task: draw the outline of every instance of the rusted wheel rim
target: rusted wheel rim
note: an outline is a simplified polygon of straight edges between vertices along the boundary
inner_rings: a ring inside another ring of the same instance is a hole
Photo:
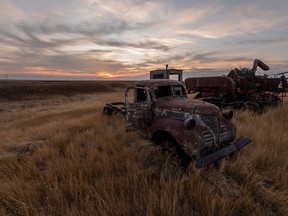
[[[161,142],[160,145],[161,146],[163,151],[166,152],[168,152],[173,155],[177,155],[178,152],[176,146],[175,147],[174,143],[169,140],[165,140]]]

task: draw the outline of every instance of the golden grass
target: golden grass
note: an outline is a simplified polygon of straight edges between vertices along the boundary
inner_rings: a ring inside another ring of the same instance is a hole
[[[12,119],[22,115],[23,119],[2,127],[2,134],[7,142],[1,143],[0,158],[0,215],[127,215],[288,215],[288,174],[287,125],[288,117],[287,102],[278,108],[269,110],[264,115],[253,115],[247,112],[236,112],[234,121],[238,129],[238,136],[245,135],[250,136],[254,142],[242,149],[234,158],[224,159],[218,165],[199,170],[193,167],[193,162],[185,171],[175,159],[163,155],[159,149],[134,133],[125,133],[124,120],[120,114],[109,118],[102,115],[102,109],[105,101],[121,100],[124,93],[105,93],[89,97],[82,101],[78,100],[65,105],[57,105],[57,109],[47,106],[48,111],[38,112],[42,107],[34,108],[35,113],[34,117],[25,110],[8,118]],[[24,144],[20,145],[20,140],[25,140]]]

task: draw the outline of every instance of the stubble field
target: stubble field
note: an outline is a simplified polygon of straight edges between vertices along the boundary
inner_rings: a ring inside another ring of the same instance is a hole
[[[0,87],[0,215],[165,215],[288,215],[288,140],[287,136],[288,128],[288,99],[275,109],[270,109],[262,115],[253,115],[249,112],[237,111],[233,120],[238,130],[238,137],[245,135],[252,138],[252,143],[241,150],[236,157],[222,160],[218,166],[210,166],[201,170],[194,168],[193,163],[185,169],[181,168],[177,160],[163,155],[159,149],[135,133],[125,133],[123,116],[117,115],[110,117],[103,116],[102,109],[106,102],[123,100],[125,87],[132,83],[126,82],[79,82],[72,87],[69,83],[30,83],[24,82],[16,84],[2,81]]]

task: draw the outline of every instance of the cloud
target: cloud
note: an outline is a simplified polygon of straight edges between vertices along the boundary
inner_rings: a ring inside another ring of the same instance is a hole
[[[238,39],[236,42],[239,44],[243,45],[247,45],[264,44],[284,44],[282,43],[288,44],[288,38],[284,38],[280,37],[282,38],[266,38],[244,39]]]
[[[6,62],[5,65],[0,65],[0,72],[4,73],[8,71],[27,72],[27,69],[31,69],[33,68],[36,70],[40,68],[39,73],[44,73],[50,71],[51,75],[55,74],[56,75],[60,73],[60,72],[68,74],[70,73],[75,75],[88,74],[97,75],[97,73],[105,71],[112,72],[116,72],[124,69],[124,66],[119,62],[111,60],[100,60],[96,59],[88,58],[84,55],[48,55],[43,54],[38,56],[37,53],[26,53],[18,52],[13,55],[15,61],[11,62]]]
[[[116,18],[125,20],[129,22],[133,22],[144,23],[149,22],[158,18],[165,12],[161,10],[163,6],[160,2],[162,1],[140,0],[121,0],[123,1],[109,0],[104,1],[98,0],[85,0],[93,7],[100,8],[103,14],[116,17]]]
[[[102,22],[94,24],[94,20],[90,20],[88,21],[84,21],[77,23],[72,24],[58,23],[51,23],[47,22],[35,24],[30,24],[22,23],[15,25],[19,30],[25,32],[27,35],[32,34],[31,32],[44,35],[64,34],[71,35],[79,35],[91,37],[95,36],[99,36],[118,33],[119,34],[126,31],[136,29],[139,27],[137,26],[133,26],[127,22],[121,20],[117,20],[108,23]]]
[[[286,36],[288,32],[286,26],[288,1],[280,0],[276,4],[268,0],[244,1],[198,1],[146,0],[126,0],[122,1],[110,0],[105,1],[95,0],[62,0],[40,1],[36,0],[18,1],[2,0],[0,4],[0,42],[1,46],[0,61],[0,73],[25,72],[32,71],[42,73],[83,74],[94,76],[102,76],[112,74],[116,76],[139,77],[144,76],[150,70],[165,67],[165,64],[189,70],[202,69],[214,71],[221,68],[238,67],[239,65],[250,66],[254,58],[270,59],[271,63],[283,68],[287,67],[287,59],[285,55],[287,42]]]
[[[131,48],[148,49],[154,49],[164,51],[169,51],[170,48],[167,46],[162,44],[155,41],[142,41],[134,43],[129,42],[115,41],[109,41],[99,40],[95,42],[95,44],[100,45],[115,47],[127,48]]]
[[[262,32],[271,29],[275,27],[286,26],[286,21],[288,18],[288,14],[283,11],[288,7],[288,2],[284,1],[277,2],[278,5],[277,10],[269,10],[270,5],[264,4],[266,2],[244,1],[217,2],[213,1],[208,5],[199,5],[195,7],[188,7],[185,9],[180,11],[176,11],[171,17],[167,17],[168,23],[173,26],[177,25],[176,30],[175,28],[177,34],[187,35],[187,37],[196,36],[207,38],[216,39],[234,35],[244,35],[252,33]],[[280,17],[279,14],[283,14]]]

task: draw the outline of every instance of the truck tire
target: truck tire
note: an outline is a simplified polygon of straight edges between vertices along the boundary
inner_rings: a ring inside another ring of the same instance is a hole
[[[158,137],[157,141],[157,145],[161,147],[164,152],[167,152],[174,156],[178,155],[179,151],[178,152],[178,148],[177,144],[178,145],[175,140],[169,137]]]
[[[110,107],[106,105],[103,110],[104,115],[111,116],[113,112],[113,109]]]
[[[157,138],[156,143],[157,145],[161,147],[164,152],[168,152],[171,156],[176,157],[178,157],[182,166],[182,167],[186,168],[190,163],[192,159],[190,158],[192,157],[187,156],[183,150],[181,148],[177,142],[176,140],[171,137],[167,136],[169,137],[164,136],[164,137],[161,136]]]

